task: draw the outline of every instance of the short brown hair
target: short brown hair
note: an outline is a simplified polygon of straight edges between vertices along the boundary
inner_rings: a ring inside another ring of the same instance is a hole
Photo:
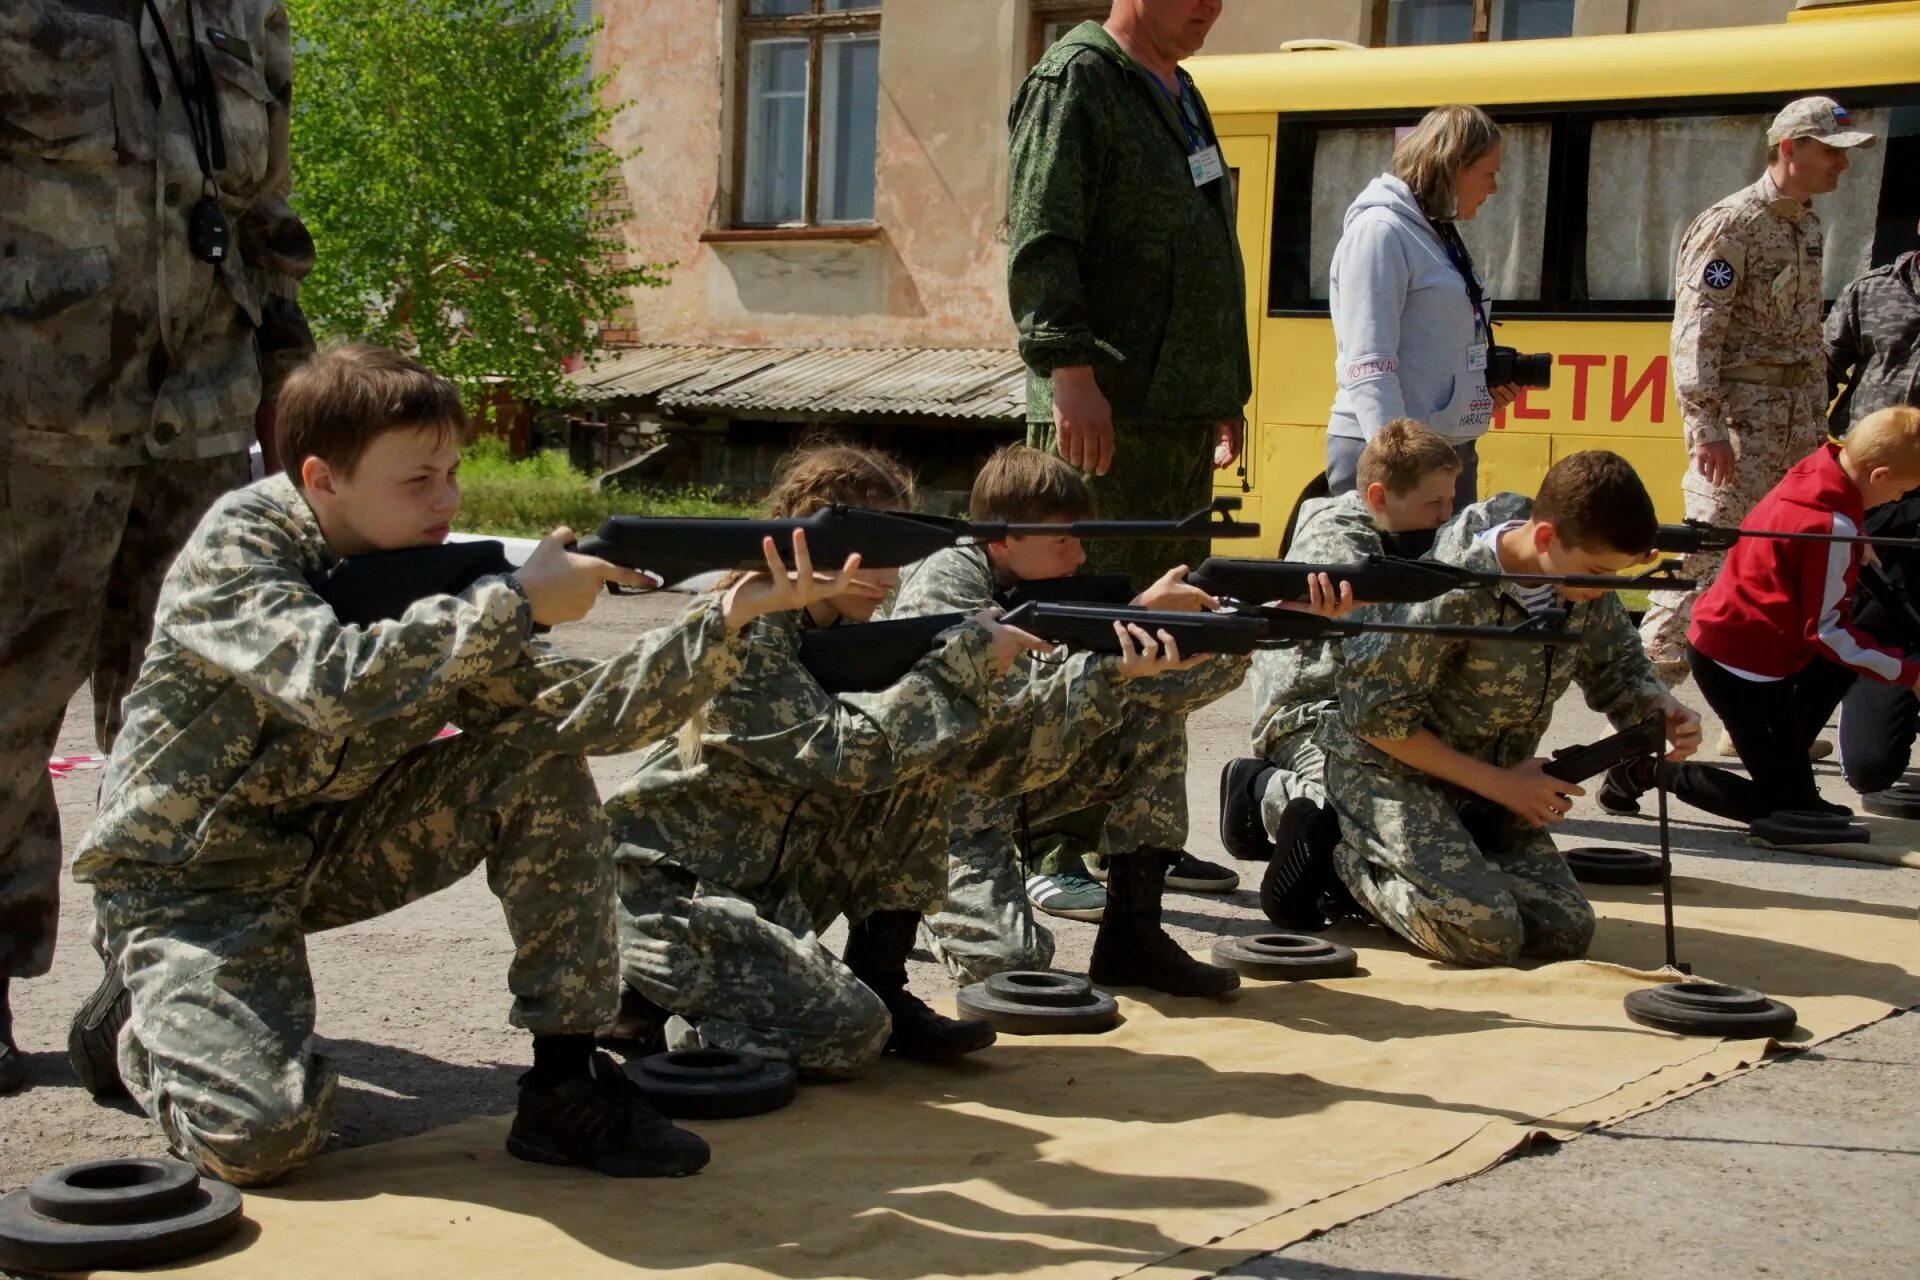
[[[394,350],[365,343],[342,343],[325,346],[289,375],[277,399],[276,437],[284,471],[298,484],[303,462],[316,456],[340,473],[349,475],[373,440],[391,431],[430,427],[464,440],[468,422],[455,384]]]
[[[1394,147],[1389,171],[1408,185],[1425,216],[1436,221],[1451,221],[1455,215],[1455,184],[1459,174],[1501,143],[1501,130],[1483,110],[1472,105],[1448,104],[1433,108],[1411,132]]]
[[[1604,549],[1628,555],[1644,556],[1654,548],[1659,524],[1651,497],[1632,466],[1618,454],[1600,449],[1573,453],[1553,464],[1543,479],[1532,508],[1533,519],[1553,525],[1561,541],[1571,547],[1592,550]]]
[[[1441,435],[1414,419],[1401,417],[1389,421],[1368,441],[1356,464],[1356,486],[1363,496],[1373,483],[1381,483],[1394,496],[1406,495],[1430,475],[1442,471],[1459,472],[1462,467],[1461,459],[1452,445]]]
[[[1068,522],[1091,519],[1096,505],[1092,490],[1079,472],[1055,454],[1022,444],[1011,444],[996,451],[980,469],[970,492],[969,513],[972,520],[1017,523]]]
[[[803,444],[780,463],[765,505],[770,517],[804,517],[827,506],[840,505],[911,511],[916,501],[915,482],[910,472],[890,456],[881,451],[834,441]]]
[[[1850,428],[1840,444],[1841,450],[1856,467],[1866,471],[1884,467],[1897,477],[1920,476],[1920,407],[1892,406],[1875,411]]]

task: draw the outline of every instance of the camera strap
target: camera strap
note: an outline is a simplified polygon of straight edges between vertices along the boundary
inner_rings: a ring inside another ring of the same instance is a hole
[[[1471,255],[1453,222],[1434,222],[1429,219],[1429,224],[1440,241],[1451,264],[1462,277],[1476,320],[1477,331],[1483,341],[1491,341],[1491,329],[1487,315],[1484,290],[1477,275]]]
[[[190,87],[183,73],[167,28],[154,0],[143,0],[165,57],[169,75],[179,97],[189,128],[195,156],[203,177],[203,191],[213,185],[213,174],[226,168],[225,148],[212,72],[199,42],[192,0],[183,0],[188,22],[188,33],[197,73],[194,84]],[[157,82],[150,80],[151,94],[156,109],[162,104]]]

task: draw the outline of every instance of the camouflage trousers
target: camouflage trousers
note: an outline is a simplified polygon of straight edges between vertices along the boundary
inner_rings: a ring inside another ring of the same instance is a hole
[[[246,454],[224,458],[109,468],[41,466],[0,459],[0,978],[40,976],[50,967],[56,934],[62,841],[48,765],[68,704],[81,686],[91,681],[96,743],[105,755],[120,727],[120,703],[141,667],[163,575],[213,499],[247,481]]]
[[[811,795],[802,799],[788,830],[782,860],[770,883],[749,887],[707,882],[665,861],[646,861],[636,845],[617,846],[620,965],[624,981],[647,998],[693,1023],[703,1046],[740,1050],[792,1062],[810,1077],[836,1079],[856,1078],[878,1059],[891,1028],[884,1004],[823,943],[819,934],[841,915],[857,921],[877,911],[937,909],[944,891],[950,780],[924,775],[889,792],[849,799]]]
[[[1213,426],[1206,424],[1139,424],[1116,428],[1114,458],[1106,476],[1086,475],[1102,519],[1179,519],[1209,504],[1213,495]],[[1125,572],[1139,591],[1177,564],[1196,565],[1206,557],[1208,544],[1201,540],[1099,540],[1086,543],[1087,571]],[[1053,424],[1028,424],[1028,444],[1057,453],[1057,440]]]
[[[1052,766],[1014,753],[979,762],[953,800],[946,904],[923,922],[929,947],[955,977],[970,983],[1009,969],[1044,969],[1051,965],[1055,945],[1051,932],[1037,921],[1024,884],[1031,871],[1022,861],[1021,846],[1034,824],[1078,813],[1097,812],[1104,822],[1102,844],[1121,855],[1146,847],[1175,849],[1184,845],[1188,830],[1186,715],[1167,711],[1144,711],[1125,726],[1096,739],[1084,753]]]
[[[1713,486],[1690,461],[1682,482],[1685,518],[1723,526],[1738,526],[1764,495],[1780,482],[1789,468],[1820,446],[1828,438],[1823,400],[1814,390],[1728,383],[1725,397],[1730,417],[1729,442],[1735,454],[1736,472],[1731,485]],[[1641,630],[1643,648],[1664,683],[1675,688],[1687,680],[1686,639],[1694,593],[1675,591],[1651,591]],[[1725,551],[1691,553],[1683,558],[1680,575],[1696,580],[1703,592],[1724,564]]]
[[[1341,840],[1334,854],[1337,871],[1357,900],[1392,930],[1422,950],[1448,963],[1470,966],[1512,965],[1524,957],[1560,960],[1585,956],[1596,926],[1592,909],[1545,830],[1524,831],[1507,853],[1483,853],[1464,826],[1458,812],[1468,793],[1425,776],[1348,761],[1335,753],[1327,761],[1327,793],[1341,824]]]
[[[217,887],[143,887],[96,891],[96,908],[132,996],[132,1015],[120,1038],[120,1073],[136,1101],[160,1123],[174,1149],[206,1174],[244,1186],[275,1180],[311,1158],[327,1140],[335,1073],[311,1048],[316,1008],[304,936],[375,917],[451,885],[484,863],[489,886],[502,903],[515,951],[507,972],[514,1023],[537,1034],[590,1033],[611,1020],[617,1008],[610,837],[587,764],[578,757],[537,755],[469,734],[411,751],[359,798],[282,815],[281,825],[306,829],[315,850],[305,871],[277,882]]]
[[[1327,802],[1326,786],[1327,756],[1316,741],[1314,727],[1304,726],[1279,738],[1266,753],[1265,759],[1276,767],[1266,778],[1260,804],[1263,823],[1270,839],[1277,833],[1281,816],[1292,799],[1305,798],[1320,806]]]

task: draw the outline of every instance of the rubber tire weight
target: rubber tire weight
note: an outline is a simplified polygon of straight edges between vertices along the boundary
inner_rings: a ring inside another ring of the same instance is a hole
[[[1577,882],[1595,884],[1654,885],[1662,883],[1665,873],[1664,864],[1658,856],[1636,850],[1602,846],[1577,846],[1561,851]]]
[[[793,1065],[730,1049],[705,1047],[655,1054],[626,1064],[626,1073],[656,1109],[673,1119],[710,1119],[739,1118],[768,1113],[792,1103],[797,1092],[797,1071]]]
[[[1278,932],[1219,939],[1211,949],[1214,964],[1234,969],[1243,976],[1257,979],[1290,981],[1352,977],[1358,970],[1358,955],[1350,948],[1309,935]]]
[[[1901,819],[1920,819],[1920,789],[1905,783],[1898,783],[1882,791],[1865,794],[1860,799],[1861,808],[1867,813],[1878,816]]]
[[[1007,971],[961,989],[955,1000],[960,1017],[985,1020],[999,1033],[1014,1035],[1097,1034],[1112,1029],[1119,1021],[1117,1002],[1110,994],[1094,989],[1086,977],[1037,969],[1033,971]]]
[[[237,1188],[199,1176],[191,1167],[173,1159],[119,1158],[89,1161],[60,1168],[0,1198],[0,1268],[32,1272],[88,1271],[154,1265],[211,1250],[240,1226],[243,1197]]]
[[[1628,1017],[1642,1025],[1683,1035],[1714,1036],[1741,1039],[1768,1038],[1786,1034],[1796,1026],[1797,1014],[1792,1007],[1753,990],[1700,981],[1688,981],[1639,990],[1626,996],[1624,1002]]]

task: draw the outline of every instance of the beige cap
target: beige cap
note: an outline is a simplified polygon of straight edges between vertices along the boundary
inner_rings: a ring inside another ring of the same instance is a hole
[[[1875,134],[1851,130],[1852,121],[1846,109],[1829,97],[1813,96],[1799,99],[1791,103],[1776,116],[1768,130],[1767,139],[1770,146],[1789,139],[1808,138],[1839,148],[1872,147],[1876,141]]]

